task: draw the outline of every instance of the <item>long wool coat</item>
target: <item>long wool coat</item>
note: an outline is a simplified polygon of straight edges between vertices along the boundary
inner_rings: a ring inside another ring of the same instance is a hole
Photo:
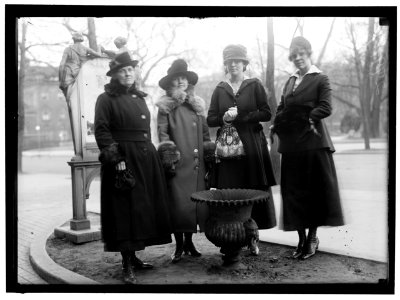
[[[281,166],[281,191],[282,195],[281,224],[284,230],[295,230],[326,225],[337,226],[344,224],[337,179],[335,167],[332,154],[335,150],[323,119],[329,116],[332,110],[331,101],[331,91],[328,77],[320,73],[311,73],[306,75],[293,92],[293,88],[296,77],[290,77],[284,88],[281,102],[278,107],[276,119],[283,120],[278,132],[280,144],[278,150],[282,153]],[[318,134],[313,133],[310,129],[309,117],[314,121]]]
[[[223,116],[230,107],[237,106],[238,111],[238,115],[232,123],[236,128],[245,150],[245,157],[239,160],[222,160],[217,164],[216,173],[217,181],[215,185],[218,188],[249,188],[267,190],[276,183],[265,136],[263,132],[263,128],[260,122],[268,122],[271,118],[271,113],[270,108],[267,102],[267,95],[260,81],[255,78],[243,80],[243,82],[235,96],[232,89],[228,82],[220,82],[215,89],[213,93],[208,113],[207,122],[210,127],[221,127],[223,124]],[[254,205],[252,216],[255,220],[261,229],[271,228],[276,225],[274,207],[267,203]]]
[[[115,163],[102,162],[101,175],[101,219],[102,235],[106,251],[141,250],[146,246],[169,243],[173,241],[171,239],[172,227],[170,218],[167,188],[164,173],[159,156],[151,141],[150,130],[150,114],[144,99],[145,93],[133,89],[128,90],[113,80],[111,83],[105,86],[105,92],[98,97],[95,110],[95,137],[99,148],[104,155],[112,144],[118,144],[120,151],[116,154],[125,160],[127,168],[131,170],[136,181],[136,185],[131,190],[123,191],[115,188]]]
[[[191,201],[190,196],[193,192],[199,191],[205,189],[205,167],[203,151],[203,143],[210,140],[208,127],[205,120],[205,105],[204,100],[194,94],[193,86],[189,86],[187,92],[182,92],[176,89],[172,91],[170,96],[162,96],[157,103],[158,109],[158,115],[157,122],[159,139],[161,143],[171,141],[175,143],[180,153],[180,160],[176,166],[176,175],[170,179],[169,184],[171,203],[170,207],[174,228],[174,232],[197,232],[197,224],[200,228],[200,231],[204,231],[204,226],[206,218],[208,214],[208,210],[206,204],[199,204]]]

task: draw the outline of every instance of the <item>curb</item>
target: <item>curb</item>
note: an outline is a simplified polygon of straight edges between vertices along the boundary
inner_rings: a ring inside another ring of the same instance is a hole
[[[52,260],[47,253],[46,248],[45,250],[47,238],[53,233],[53,229],[49,230],[38,235],[32,242],[30,246],[30,251],[29,258],[33,269],[40,277],[46,281],[51,284],[62,284],[85,285],[96,285],[100,284],[100,283],[64,268],[59,265]]]

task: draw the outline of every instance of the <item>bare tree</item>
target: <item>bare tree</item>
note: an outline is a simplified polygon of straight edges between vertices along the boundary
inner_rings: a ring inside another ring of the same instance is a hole
[[[27,20],[21,19],[20,23],[21,29],[21,41],[19,42],[20,58],[19,64],[18,85],[18,153],[17,157],[18,162],[17,164],[18,168],[18,172],[22,172],[22,157],[23,139],[25,124],[25,116],[24,93],[24,86],[26,70],[26,37],[28,29],[28,25]]]
[[[178,50],[174,49],[178,34],[178,30],[184,23],[184,21],[169,21],[171,20],[154,22],[151,25],[150,32],[144,35],[141,30],[144,26],[149,25],[149,22],[139,22],[132,18],[126,18],[121,21],[127,33],[126,36],[133,41],[136,45],[135,49],[131,49],[134,55],[136,55],[141,64],[143,72],[142,77],[142,84],[144,87],[151,73],[158,64],[164,60],[173,57],[177,57],[194,53],[194,49]],[[154,41],[158,41],[158,45],[155,52],[154,45],[153,47]],[[159,45],[163,45],[161,49]]]
[[[88,33],[87,35],[89,43],[89,47],[94,50],[97,51],[98,51],[97,38],[96,33],[96,29],[95,22],[93,17],[89,17],[87,18],[88,28]]]
[[[363,128],[363,133],[365,149],[370,149],[370,138],[379,136],[379,117],[381,104],[385,98],[383,91],[386,77],[387,63],[387,39],[382,53],[379,53],[379,40],[375,31],[375,19],[371,16],[368,21],[368,34],[364,53],[358,48],[356,41],[356,32],[353,21],[348,23],[348,30],[353,49],[354,62],[357,76],[358,86],[358,90]]]
[[[329,32],[325,40],[325,42],[321,51],[318,57],[316,64],[318,66],[320,66],[328,43],[330,39],[333,29],[336,18],[333,18]]]
[[[274,70],[275,66],[274,61],[274,40],[273,25],[273,21],[272,17],[267,17],[267,31],[268,39],[267,58],[266,81],[266,85],[269,97],[268,98],[268,103],[270,107],[273,118],[274,118],[277,110],[277,102],[275,94],[274,75]],[[274,171],[277,182],[280,183],[280,156],[277,150],[278,144],[277,142],[271,144],[271,157],[272,163],[274,167]],[[270,121],[273,122],[273,119]]]

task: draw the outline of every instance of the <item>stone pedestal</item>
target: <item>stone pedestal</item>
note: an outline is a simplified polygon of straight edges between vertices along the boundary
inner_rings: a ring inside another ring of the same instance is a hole
[[[72,199],[73,217],[70,221],[69,226],[64,226],[56,228],[54,232],[55,236],[61,238],[66,238],[72,242],[77,243],[82,243],[101,239],[101,233],[99,225],[91,227],[90,221],[87,217],[86,201],[89,197],[89,190],[91,182],[95,177],[100,175],[100,161],[86,161],[79,159],[74,161],[74,159],[67,163],[71,166],[72,184]]]
[[[72,130],[75,156],[68,163],[71,168],[72,184],[72,203],[73,217],[70,221],[68,226],[62,226],[54,229],[54,233],[56,237],[65,238],[75,243],[82,243],[100,239],[101,235],[100,226],[91,226],[90,221],[87,217],[86,205],[86,201],[89,197],[89,191],[90,185],[95,176],[99,176],[101,164],[98,160],[99,151],[96,144],[94,136],[94,122],[95,106],[97,98],[100,94],[104,92],[104,86],[110,79],[105,75],[109,68],[109,59],[105,58],[98,58],[87,61],[83,64],[77,77],[67,96],[67,102]]]

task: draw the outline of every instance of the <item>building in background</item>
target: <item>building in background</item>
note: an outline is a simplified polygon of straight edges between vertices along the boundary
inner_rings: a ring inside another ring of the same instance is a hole
[[[25,81],[24,95],[25,115],[24,141],[22,147],[23,150],[60,146],[64,143],[71,143],[72,141],[70,124],[68,111],[64,96],[59,88],[57,68],[49,67],[30,66],[27,70]]]

